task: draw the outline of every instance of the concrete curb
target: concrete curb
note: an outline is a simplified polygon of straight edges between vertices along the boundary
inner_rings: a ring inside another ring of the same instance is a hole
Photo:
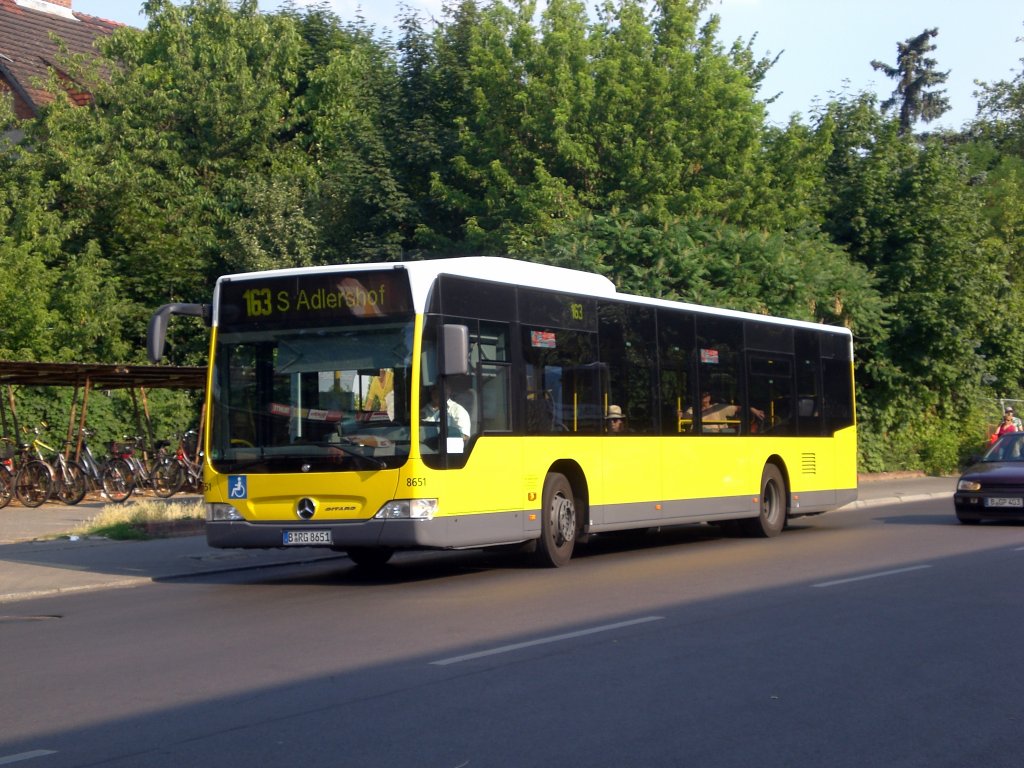
[[[149,583],[153,583],[154,579],[150,577],[130,577],[121,580],[85,585],[77,585],[23,592],[0,594],[0,605],[21,601],[51,597],[63,595],[101,590],[127,588]]]
[[[141,576],[119,577],[90,584],[65,585],[23,592],[4,593],[0,595],[0,604],[67,594],[110,589],[120,589],[155,583],[180,580],[194,577],[213,576],[222,574],[293,566],[299,566],[328,561],[346,559],[344,553],[332,553],[327,555],[253,563],[226,565],[219,567],[174,571],[165,574]]]
[[[940,492],[938,493],[923,493],[871,499],[860,499],[844,506],[835,511],[840,511],[852,509],[861,509],[896,504],[917,502],[945,498],[952,498],[952,494],[948,492]]]

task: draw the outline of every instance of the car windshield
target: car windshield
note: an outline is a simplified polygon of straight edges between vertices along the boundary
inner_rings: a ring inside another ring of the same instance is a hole
[[[1024,432],[1017,432],[1003,435],[992,445],[982,458],[983,462],[1024,462]]]
[[[219,335],[214,357],[210,451],[213,464],[222,472],[272,472],[362,470],[399,466],[408,457],[410,441],[410,373],[413,326],[411,320],[399,322],[361,321],[339,326],[225,332]]]

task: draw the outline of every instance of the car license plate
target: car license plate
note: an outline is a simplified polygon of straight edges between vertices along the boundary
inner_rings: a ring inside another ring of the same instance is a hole
[[[1006,497],[990,497],[985,499],[985,507],[1024,507],[1024,499],[1020,498]]]
[[[331,530],[287,530],[283,532],[283,545],[288,546],[311,546],[326,545],[328,546],[332,544]]]

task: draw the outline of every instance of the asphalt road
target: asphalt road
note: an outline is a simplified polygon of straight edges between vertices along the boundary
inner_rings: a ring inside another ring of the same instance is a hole
[[[537,571],[510,554],[430,553],[403,555],[384,575],[368,576],[343,560],[217,575],[18,602],[0,622],[0,765],[63,766],[592,766],[1018,766],[1024,707],[1024,656],[1016,650],[1024,629],[1019,589],[1024,569],[1024,525],[959,526],[948,498],[845,510],[800,522],[773,541],[724,538],[706,526],[595,541],[565,569]]]

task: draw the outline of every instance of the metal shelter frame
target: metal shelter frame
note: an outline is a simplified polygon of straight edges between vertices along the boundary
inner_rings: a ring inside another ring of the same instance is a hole
[[[153,444],[148,401],[145,391],[155,388],[204,390],[206,385],[206,367],[194,367],[139,365],[118,365],[0,361],[0,384],[6,385],[8,406],[15,434],[19,432],[14,386],[74,387],[66,444],[70,444],[76,434],[74,458],[78,458],[81,449],[82,433],[86,423],[89,395],[92,390],[129,389],[137,424],[139,420],[137,393],[141,399],[149,445]],[[79,391],[83,392],[77,431],[75,430]],[[0,407],[4,432],[8,431],[6,411]]]

